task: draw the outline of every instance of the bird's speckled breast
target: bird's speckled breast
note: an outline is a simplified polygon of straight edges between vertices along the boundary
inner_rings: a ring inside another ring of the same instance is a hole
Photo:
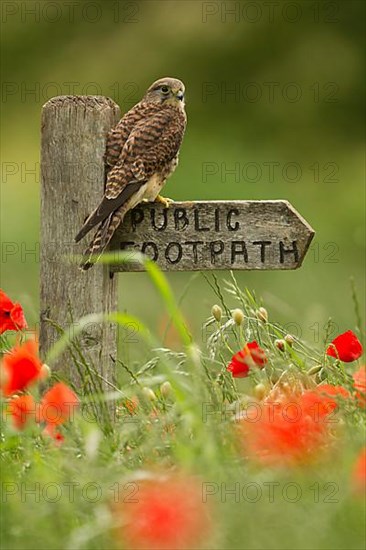
[[[163,171],[155,174],[151,177],[147,183],[143,198],[147,199],[149,201],[154,201],[159,194],[167,179],[174,171],[178,164],[178,154]]]
[[[162,178],[161,174],[154,174],[148,181],[146,185],[146,187],[143,198],[147,199],[149,201],[154,201],[157,196],[160,192],[165,182],[166,181]]]

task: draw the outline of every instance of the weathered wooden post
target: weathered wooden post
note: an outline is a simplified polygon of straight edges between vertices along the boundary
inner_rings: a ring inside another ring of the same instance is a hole
[[[41,158],[41,241],[40,292],[41,310],[40,333],[40,351],[43,359],[51,346],[59,337],[55,323],[64,329],[84,315],[92,313],[113,311],[117,309],[117,297],[116,280],[111,277],[109,266],[98,265],[88,272],[81,272],[76,264],[69,261],[67,257],[82,252],[85,242],[75,245],[74,238],[84,220],[100,201],[104,190],[104,156],[106,135],[120,117],[120,109],[111,99],[99,96],[59,96],[51,99],[44,105],[42,115]],[[81,340],[82,349],[88,353],[102,376],[109,380],[113,374],[113,364],[111,357],[116,357],[117,337],[116,325],[101,324],[88,327],[83,333]],[[72,381],[78,385],[82,382],[68,352],[61,355],[52,366],[53,370],[66,373]]]

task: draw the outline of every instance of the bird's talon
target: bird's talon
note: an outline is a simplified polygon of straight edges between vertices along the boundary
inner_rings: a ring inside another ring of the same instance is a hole
[[[166,197],[162,197],[161,195],[158,195],[155,199],[154,203],[155,202],[163,204],[165,208],[169,208],[170,204],[174,202],[175,201],[171,199]]]

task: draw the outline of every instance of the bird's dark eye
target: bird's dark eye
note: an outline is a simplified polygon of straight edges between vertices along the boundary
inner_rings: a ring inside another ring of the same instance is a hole
[[[169,93],[169,87],[164,85],[164,86],[161,87],[161,91],[165,94]]]

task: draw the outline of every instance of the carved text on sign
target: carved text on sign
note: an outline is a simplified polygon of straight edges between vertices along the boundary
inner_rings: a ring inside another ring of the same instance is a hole
[[[286,201],[203,201],[195,202],[173,203],[168,209],[159,204],[151,203],[140,205],[128,214],[113,238],[111,249],[131,253],[131,263],[125,263],[112,266],[112,271],[134,271],[143,270],[142,266],[132,260],[135,251],[144,254],[156,262],[165,270],[242,269],[294,269],[300,265],[314,233],[310,227]]]

